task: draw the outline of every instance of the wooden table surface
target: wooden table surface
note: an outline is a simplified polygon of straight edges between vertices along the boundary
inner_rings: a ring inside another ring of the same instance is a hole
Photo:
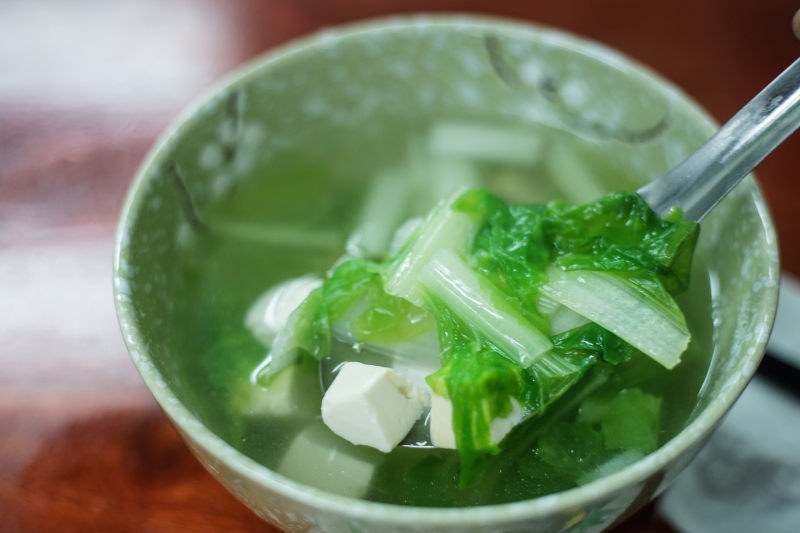
[[[643,2],[634,0],[488,1],[320,0],[3,0],[0,4],[0,532],[275,531],[226,492],[189,453],[153,400],[129,360],[116,323],[111,292],[112,233],[126,188],[143,155],[161,129],[212,81],[246,59],[289,39],[329,25],[382,14],[423,11],[465,11],[509,16],[556,26],[601,41],[649,65],[678,84],[723,122],[800,54],[800,45],[791,32],[790,21],[799,4],[790,0],[682,0]],[[783,268],[800,276],[800,137],[797,133],[756,169],[779,230]],[[672,532],[649,505],[615,531],[619,532]]]

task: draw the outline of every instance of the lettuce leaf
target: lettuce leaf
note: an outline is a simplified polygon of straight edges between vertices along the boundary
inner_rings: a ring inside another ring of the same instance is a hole
[[[540,289],[544,295],[573,310],[612,332],[670,370],[679,363],[681,355],[689,344],[690,336],[682,313],[672,298],[663,288],[657,280],[635,275],[616,275],[612,273],[593,271],[563,271],[555,267],[551,272],[551,280]]]
[[[596,360],[592,354],[570,354],[570,360],[562,359],[551,350],[526,369],[510,358],[434,295],[428,294],[428,303],[436,317],[441,349],[442,368],[426,379],[435,393],[451,400],[453,407],[453,425],[461,466],[460,488],[474,486],[482,478],[488,456],[498,454],[501,448],[492,439],[490,425],[495,418],[508,416],[512,409],[511,398],[517,399],[528,417],[538,416],[586,373]]]
[[[656,450],[659,442],[659,428],[661,404],[661,398],[648,394],[637,388],[629,388],[623,390],[612,398],[589,398],[581,405],[577,422],[595,424],[600,426],[605,448],[609,450],[635,450],[647,455]]]
[[[441,249],[449,249],[459,254],[463,253],[474,234],[477,225],[466,215],[453,209],[453,205],[463,193],[462,189],[440,202],[430,213],[401,248],[397,255],[388,262],[383,270],[383,279],[385,291],[391,295],[404,298],[418,306],[423,306],[424,297],[417,278],[420,271],[428,262],[434,253]]]
[[[546,240],[555,253],[555,264],[565,270],[593,270],[611,272],[637,272],[654,274],[670,294],[677,294],[688,288],[692,257],[699,233],[699,226],[696,222],[683,220],[683,214],[677,209],[663,219],[655,213],[636,192],[624,192],[610,195],[588,204],[577,206],[561,201],[550,202],[545,210],[543,227]]]
[[[577,477],[587,466],[592,465],[601,457],[604,451],[604,435],[588,423],[578,423],[556,422],[538,437],[538,455],[544,462],[556,468],[563,474]]]
[[[452,250],[442,249],[436,252],[421,270],[418,279],[428,293],[435,296],[440,305],[445,305],[474,330],[489,341],[507,358],[525,368],[535,364],[544,354],[552,349],[552,344],[547,336],[530,322],[513,299],[509,298],[483,275],[473,270]]]
[[[684,220],[679,210],[662,219],[634,192],[614,194],[581,207],[558,201],[543,205],[510,205],[484,190],[471,190],[440,202],[394,257],[384,264],[355,258],[340,264],[291,316],[288,327],[276,339],[267,376],[293,361],[300,352],[319,360],[330,351],[332,324],[347,318],[355,340],[390,345],[430,331],[435,320],[439,340],[441,369],[426,378],[433,391],[453,402],[453,426],[460,463],[460,488],[472,487],[482,479],[487,464],[507,444],[513,457],[537,446],[537,462],[575,473],[628,449],[647,454],[658,445],[660,399],[631,387],[612,397],[585,399],[584,395],[614,374],[641,350],[668,368],[676,365],[689,337],[685,321],[672,296],[688,287],[692,255],[700,227]],[[536,306],[544,296],[593,321],[551,337],[551,324]],[[512,399],[521,405],[528,420],[511,433],[508,444],[492,442],[491,421],[507,416],[513,409]],[[550,412],[567,408],[560,398],[572,398],[571,413],[581,404],[577,422],[550,419]],[[593,366],[599,370],[595,378],[576,386]]]
[[[629,361],[636,350],[635,348],[611,332],[595,323],[591,323],[575,328],[558,335],[551,337],[555,352],[563,357],[575,354],[593,355],[615,365]]]
[[[408,300],[387,294],[384,290],[380,279],[376,279],[366,294],[367,308],[350,322],[350,329],[356,339],[362,342],[385,344],[395,344],[418,336],[431,331],[435,329],[436,325],[432,315],[428,311],[409,302]]]
[[[431,314],[401,298],[389,295],[384,291],[380,266],[366,259],[354,258],[344,262],[334,269],[321,287],[314,290],[290,316],[286,327],[278,335],[267,358],[254,372],[256,380],[266,380],[296,361],[302,353],[321,361],[330,351],[333,324],[343,319],[357,302],[365,301],[365,309],[351,321],[350,326],[355,338],[364,342],[379,342],[386,343],[399,342],[431,330],[433,326]]]
[[[535,305],[538,288],[548,280],[546,271],[550,258],[550,251],[545,240],[543,229],[545,207],[541,205],[510,205],[485,190],[469,190],[453,204],[453,209],[467,214],[480,228],[472,242],[468,252],[470,266],[485,276],[495,285],[502,290],[524,310],[527,319],[545,334],[549,333],[550,324],[540,314]]]

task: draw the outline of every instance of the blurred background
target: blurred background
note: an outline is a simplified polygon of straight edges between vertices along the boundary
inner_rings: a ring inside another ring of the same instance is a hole
[[[191,456],[145,388],[124,347],[114,313],[111,282],[113,234],[125,192],[140,161],[161,130],[224,73],[273,46],[324,27],[370,17],[411,12],[468,12],[504,16],[555,26],[607,44],[653,68],[688,93],[722,123],[800,55],[800,41],[792,33],[791,20],[800,3],[790,0],[677,0],[667,1],[605,0],[517,1],[311,0],[0,0],[0,532],[96,531],[273,531],[216,483]],[[800,134],[795,134],[755,170],[777,223],[784,271],[800,277]],[[673,532],[651,504],[614,531],[622,532]]]

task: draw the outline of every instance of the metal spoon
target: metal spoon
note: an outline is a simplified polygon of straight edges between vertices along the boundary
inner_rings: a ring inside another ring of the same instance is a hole
[[[659,215],[664,216],[674,207],[681,207],[687,220],[700,221],[760,162],[800,126],[800,59],[798,59],[743,108],[695,152],[671,170],[656,180],[640,188],[637,192]]]

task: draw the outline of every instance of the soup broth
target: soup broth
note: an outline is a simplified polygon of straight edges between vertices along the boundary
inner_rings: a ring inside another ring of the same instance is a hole
[[[196,354],[185,375],[204,396],[197,399],[197,415],[228,443],[265,466],[302,483],[345,496],[401,505],[452,507],[496,504],[533,498],[585,484],[638,460],[644,454],[621,450],[610,452],[597,444],[592,421],[581,418],[580,409],[588,399],[609,403],[621,394],[646,394],[661,401],[656,446],[661,446],[683,429],[691,416],[711,360],[711,291],[705,257],[695,256],[690,290],[677,298],[693,338],[679,365],[670,371],[641,354],[614,370],[609,379],[601,379],[598,368],[582,379],[587,386],[563,398],[542,416],[521,424],[501,443],[502,453],[489,458],[484,478],[474,487],[459,490],[459,461],[457,451],[429,447],[423,438],[385,454],[338,438],[321,422],[320,405],[326,382],[317,363],[302,362],[281,373],[267,389],[250,378],[268,351],[244,327],[244,316],[254,300],[274,283],[310,273],[323,275],[343,253],[348,235],[359,223],[359,214],[370,179],[384,170],[405,165],[430,127],[410,124],[396,154],[388,156],[388,166],[370,162],[361,168],[311,161],[288,161],[268,176],[251,178],[220,196],[204,214],[205,234],[187,226],[178,232],[178,272],[172,314],[193,326],[193,334],[180,339],[180,349]],[[633,173],[594,144],[557,130],[541,126],[531,129],[545,141],[543,158],[533,163],[475,162],[481,185],[511,203],[542,202],[561,197],[578,202],[590,200],[581,196],[635,188],[639,184]],[[382,365],[382,355],[360,346],[336,341],[322,367],[333,367],[346,360]],[[410,204],[407,216],[422,215],[437,198],[418,196]],[[563,172],[584,173],[583,182],[564,183]]]

